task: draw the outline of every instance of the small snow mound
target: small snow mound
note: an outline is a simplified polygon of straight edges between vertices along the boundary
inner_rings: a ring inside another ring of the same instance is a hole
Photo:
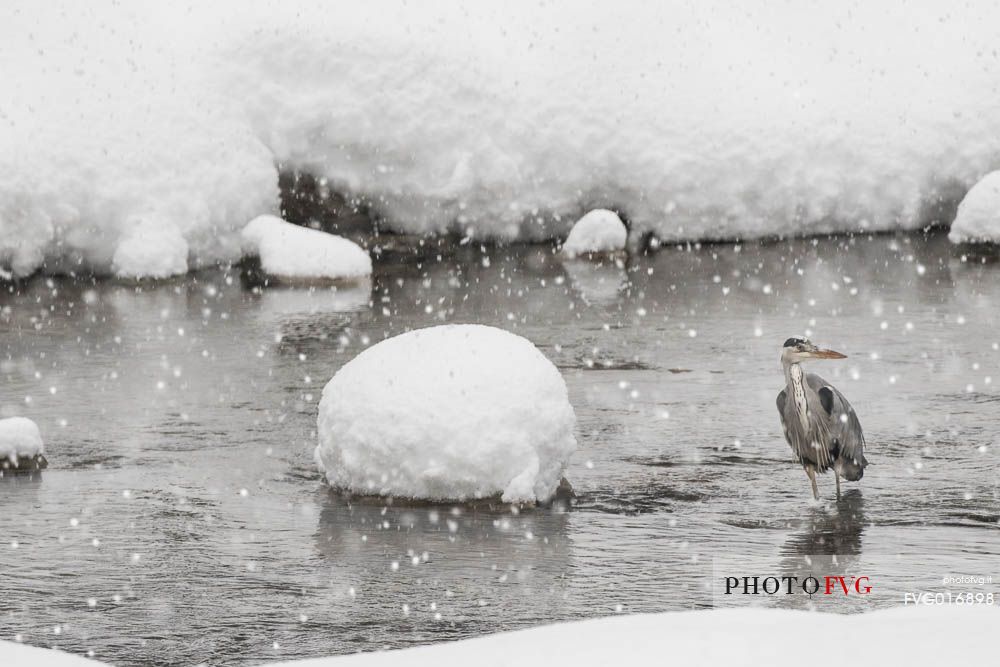
[[[574,434],[575,417],[563,379],[553,364],[527,339],[503,330],[481,325],[445,325],[408,332],[376,344],[342,367],[326,385],[319,405],[317,463],[330,485],[353,492],[435,500],[468,500],[502,495],[503,502],[545,501],[554,495],[569,457],[577,449]]]
[[[971,188],[960,204],[948,238],[954,243],[1000,242],[1000,170],[988,174]]]
[[[571,258],[592,253],[610,253],[624,250],[627,236],[627,229],[617,214],[612,211],[604,209],[596,209],[587,213],[576,222],[561,250],[563,255]]]
[[[348,239],[316,230],[296,225],[272,215],[261,215],[249,222],[242,232],[244,254],[258,256],[264,273],[275,278],[294,281],[324,279],[329,280],[356,279],[368,276],[372,273],[372,263],[367,251]]]
[[[36,423],[30,419],[22,417],[0,418],[0,475],[4,469],[36,469],[45,467],[44,447],[40,432]]]
[[[127,221],[126,230],[113,255],[112,268],[117,276],[125,278],[166,278],[187,273],[189,248],[187,242],[179,230],[170,221],[153,217],[144,217]]]

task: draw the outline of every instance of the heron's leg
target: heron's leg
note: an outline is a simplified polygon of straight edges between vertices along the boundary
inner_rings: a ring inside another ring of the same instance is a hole
[[[813,494],[815,500],[819,500],[818,489],[817,487],[815,470],[810,466],[805,466],[805,471],[810,480]]]
[[[841,497],[840,481],[839,474],[839,473],[835,471],[836,486],[836,490],[837,500],[839,501]]]

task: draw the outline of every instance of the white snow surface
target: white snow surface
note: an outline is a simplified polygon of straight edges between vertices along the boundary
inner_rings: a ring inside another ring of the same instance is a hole
[[[33,420],[23,417],[12,417],[0,419],[0,460],[16,461],[19,457],[33,457],[44,452],[44,444],[38,426]]]
[[[189,248],[186,240],[172,221],[154,216],[147,216],[142,218],[128,220],[112,258],[112,267],[117,276],[131,278],[162,278],[187,273]]]
[[[482,238],[560,238],[578,215],[597,206],[621,210],[633,223],[633,232],[654,231],[662,240],[709,239],[919,227],[938,197],[959,197],[983,174],[1000,167],[1000,72],[994,27],[1000,23],[1000,4],[977,0],[957,6],[949,2],[741,3],[739,12],[723,0],[607,3],[594,0],[518,1],[497,5],[379,0],[336,8],[303,1],[254,0],[196,4],[11,0],[0,23],[0,65],[7,94],[0,96],[0,270],[16,274],[89,268],[112,273],[115,254],[128,267],[130,228],[152,218],[188,243],[188,267],[237,258],[240,229],[256,215],[277,212],[277,167],[300,168],[327,179],[329,187],[369,203],[392,228],[414,232],[454,230]],[[179,268],[179,242],[172,245],[165,271]]]
[[[615,212],[604,209],[595,209],[587,213],[575,223],[561,249],[561,253],[570,258],[593,253],[605,253],[625,250],[627,235],[627,230],[624,224]]]
[[[560,664],[579,667],[683,665],[687,667],[756,666],[781,667],[843,667],[847,654],[853,667],[884,667],[888,664],[927,667],[955,664],[993,664],[995,660],[995,631],[1000,615],[996,608],[932,607],[900,608],[850,615],[826,614],[798,610],[730,609],[622,616],[553,625],[473,639],[401,650],[280,663],[270,667],[397,667],[432,664],[436,667],[552,667]],[[839,641],[840,651],[816,639],[817,628],[822,628],[827,642]]]
[[[6,667],[99,667],[105,664],[63,651],[36,647],[17,642],[0,640],[0,663]]]
[[[553,495],[576,444],[574,434],[575,414],[569,402],[565,382],[554,365],[527,339],[498,328],[479,325],[444,325],[404,333],[371,346],[341,368],[327,384],[319,404],[317,462],[331,486],[359,493],[434,500],[468,500],[501,495],[504,502],[546,501]]]
[[[355,243],[345,238],[290,223],[273,215],[261,215],[249,222],[242,232],[243,252],[259,256],[262,268],[267,275],[291,281],[321,279],[355,279],[367,277],[372,273],[372,262],[367,252]]]
[[[552,667],[559,664],[579,667],[683,665],[689,667],[747,666],[800,667],[805,663],[812,667],[843,667],[846,651],[853,667],[884,667],[888,665],[931,667],[954,664],[987,665],[995,663],[995,630],[1000,619],[1000,609],[984,606],[933,606],[901,607],[861,614],[843,615],[794,610],[756,609],[722,609],[619,616],[552,625],[472,639],[411,648],[296,661],[271,663],[268,667],[405,667],[428,664],[437,667]],[[97,667],[102,664],[55,651],[0,640],[0,663],[26,667],[43,666]],[[816,628],[822,627],[826,637],[843,639],[844,651],[817,645]]]
[[[988,174],[971,188],[960,204],[948,238],[955,243],[972,242],[1000,242],[1000,171],[995,171]]]

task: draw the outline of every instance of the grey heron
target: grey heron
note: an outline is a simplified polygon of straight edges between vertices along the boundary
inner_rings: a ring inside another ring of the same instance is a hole
[[[862,428],[854,410],[843,394],[817,374],[804,372],[800,364],[804,361],[818,359],[843,359],[847,356],[832,350],[819,348],[806,338],[792,337],[785,341],[781,356],[786,386],[778,395],[776,401],[785,436],[796,458],[803,467],[810,480],[814,499],[819,499],[816,478],[816,472],[824,473],[833,468],[836,478],[837,498],[840,499],[840,476],[849,481],[860,480],[868,463],[864,455],[865,440]]]

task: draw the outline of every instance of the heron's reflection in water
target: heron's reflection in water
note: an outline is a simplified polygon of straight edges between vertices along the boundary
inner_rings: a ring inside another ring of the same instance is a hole
[[[802,528],[790,536],[782,549],[782,555],[794,557],[805,555],[836,555],[855,556],[861,553],[862,535],[865,523],[864,504],[864,497],[859,489],[851,489],[845,492],[833,508],[827,509],[813,509]]]
[[[557,508],[541,508],[512,513],[507,506],[474,505],[418,505],[371,498],[351,498],[330,492],[324,499],[315,540],[318,551],[328,562],[329,584],[343,601],[344,620],[363,629],[370,622],[372,637],[384,637],[386,618],[396,618],[392,631],[405,634],[396,645],[472,635],[534,624],[565,615],[566,573],[570,566],[569,515]]]
[[[864,497],[859,489],[851,489],[844,493],[833,508],[812,509],[802,528],[789,536],[781,550],[780,569],[782,576],[795,577],[800,582],[811,576],[816,577],[822,586],[826,576],[844,576],[846,582],[850,584],[850,577],[858,575],[857,567],[862,551],[862,536],[866,522],[864,511]],[[783,607],[813,607],[817,602],[798,588],[794,595],[774,596],[773,601]],[[849,598],[852,609],[862,596]],[[832,610],[824,598],[823,610]]]

